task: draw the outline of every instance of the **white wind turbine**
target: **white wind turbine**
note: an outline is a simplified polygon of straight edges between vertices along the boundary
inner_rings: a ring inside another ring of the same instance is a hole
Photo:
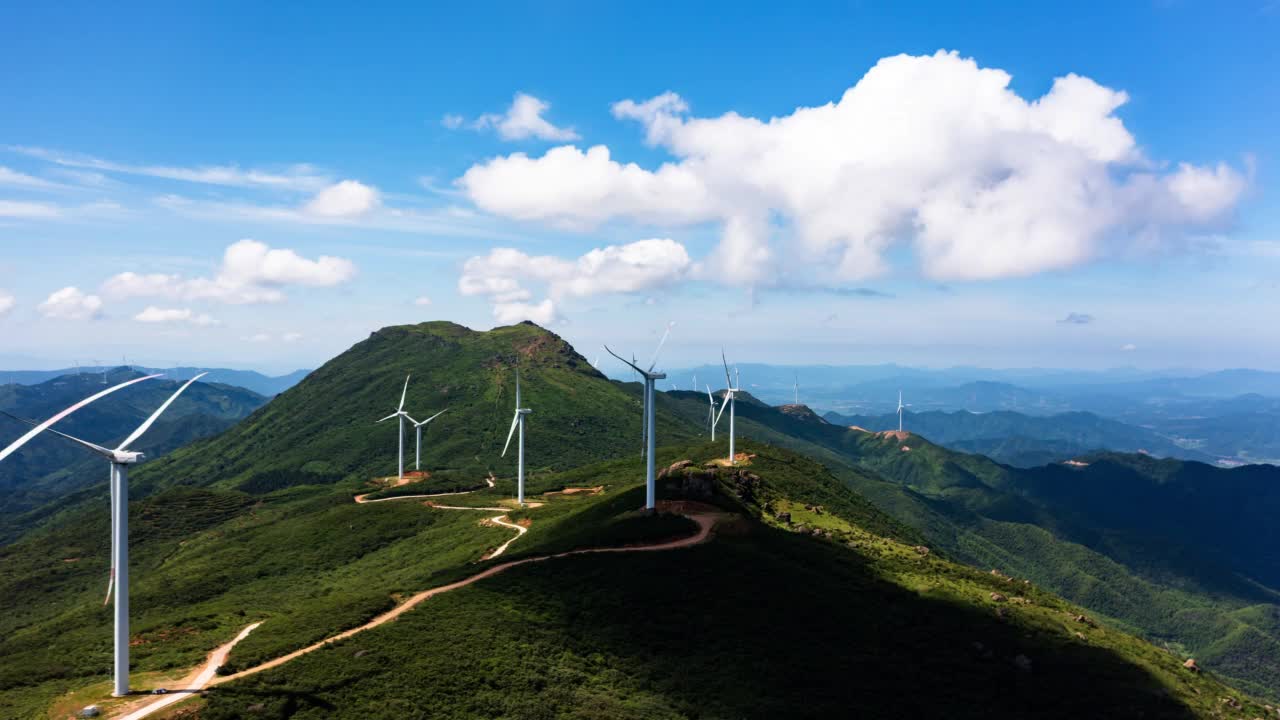
[[[421,441],[422,437],[422,428],[429,423],[447,411],[448,407],[423,421],[419,422],[414,420],[406,414],[406,416],[414,425],[416,435],[415,452],[415,471],[420,470]]]
[[[900,389],[899,394],[897,412],[899,423],[899,433],[903,432],[903,419],[905,408],[910,406],[910,404],[903,405],[903,399],[902,392]]]
[[[394,418],[398,418],[398,478],[403,480],[404,474],[404,420],[410,416],[404,411],[404,405],[410,376],[407,374],[399,405],[397,411],[377,421],[378,423]]]
[[[521,397],[518,366],[516,372],[515,407],[513,421],[501,456],[504,457],[510,445],[513,434],[519,428],[518,451],[517,501],[520,506],[524,506],[525,452],[525,416],[531,413],[531,409],[521,407]]]
[[[668,325],[654,354],[648,370],[643,370],[633,362],[629,362],[605,346],[607,352],[631,367],[644,378],[643,437],[645,443],[646,473],[646,510],[652,510],[655,506],[655,463],[654,454],[655,440],[654,436],[655,426],[654,396],[656,380],[665,379],[667,374],[653,371],[661,351],[675,322]]]
[[[799,406],[798,389],[798,371],[795,376],[794,389],[794,404]]]
[[[722,349],[722,362],[724,366],[727,386],[725,392],[725,397],[719,414],[716,419],[716,424],[727,407],[729,414],[729,464],[736,464],[735,439],[735,426],[736,394],[740,388],[740,378],[737,378],[738,372],[736,367],[734,373],[735,377],[731,377],[724,354]]]
[[[708,417],[710,431],[711,441],[714,442],[715,436],[715,426],[718,419],[716,412],[716,407],[717,405],[713,394],[708,384],[706,387],[709,401],[709,419]]]
[[[55,430],[48,431],[75,443],[109,460],[112,513],[112,568],[108,588],[108,598],[114,581],[114,640],[113,695],[119,697],[129,695],[129,604],[128,527],[128,490],[127,467],[143,459],[143,453],[129,450],[128,446],[137,441],[184,391],[206,373],[200,373],[181,386],[116,448],[112,450]],[[130,382],[135,382],[157,376],[153,374]],[[35,426],[37,432],[52,423]]]

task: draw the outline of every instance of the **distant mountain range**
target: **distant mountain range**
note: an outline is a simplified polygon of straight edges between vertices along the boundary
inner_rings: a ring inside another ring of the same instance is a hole
[[[220,368],[185,367],[161,368],[151,368],[140,366],[85,366],[52,370],[20,370],[0,371],[0,383],[7,384],[33,385],[46,382],[55,378],[73,375],[95,375],[100,382],[103,378],[117,382],[131,372],[164,373],[169,380],[185,380],[201,372],[207,372],[209,381],[244,388],[261,395],[272,397],[295,385],[312,371],[301,369],[279,376],[269,376],[255,371]]]
[[[918,412],[904,412],[904,427],[948,448],[985,455],[1000,462],[1021,467],[1031,467],[1066,460],[1092,451],[1107,450],[1140,453],[1213,463],[1219,459],[1209,454],[1183,445],[1150,429],[1131,425],[1084,412],[1071,412],[1048,416],[1035,416],[1009,411],[999,411],[987,413],[926,411]],[[859,427],[873,431],[895,430],[899,427],[897,414],[848,416],[829,411],[823,418],[833,424]]]

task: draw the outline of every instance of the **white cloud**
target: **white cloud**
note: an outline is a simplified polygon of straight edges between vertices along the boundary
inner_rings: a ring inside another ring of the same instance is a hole
[[[754,285],[799,281],[837,285],[885,272],[887,251],[897,243],[910,242],[926,276],[941,279],[976,279],[1025,275],[1079,264],[1104,255],[1133,238],[1167,238],[1222,225],[1246,189],[1248,179],[1227,165],[1205,168],[1183,164],[1174,171],[1155,171],[1116,112],[1129,97],[1074,73],[1057,79],[1046,95],[1028,101],[1009,89],[1010,75],[949,52],[883,58],[837,101],[766,120],[731,113],[711,118],[689,117],[687,103],[672,92],[643,102],[624,100],[612,106],[615,117],[641,123],[648,143],[663,148],[675,159],[651,170],[613,160],[608,147],[555,147],[536,159],[520,152],[472,166],[457,184],[480,209],[506,217],[586,230],[616,218],[652,225],[693,225],[711,220],[722,224],[722,239],[709,264],[724,282]]]
[[[117,298],[142,297],[162,297],[177,300],[211,300],[234,304],[250,304],[282,301],[285,297],[283,288],[290,286],[331,287],[348,281],[357,273],[354,264],[343,258],[321,256],[315,260],[306,259],[289,249],[273,249],[261,242],[245,238],[226,248],[220,270],[214,278],[185,278],[180,275],[121,273],[110,278],[103,285],[104,294]]]
[[[61,188],[60,184],[16,171],[0,165],[0,185],[16,187],[27,189],[45,190]]]
[[[448,129],[459,129],[465,122],[465,118],[461,115],[449,113],[444,115],[441,120],[442,126]]]
[[[0,316],[3,316],[13,309],[16,304],[16,299],[11,295],[1,290],[0,291]]]
[[[7,150],[43,160],[61,166],[160,178],[200,184],[243,187],[271,188],[285,190],[315,191],[329,184],[330,180],[310,165],[297,164],[275,171],[256,169],[243,169],[235,165],[183,167],[124,164],[87,155],[70,153],[39,147],[7,146]]]
[[[133,318],[138,322],[158,324],[184,323],[204,327],[218,325],[217,321],[207,314],[199,314],[187,308],[177,309],[178,308],[169,309],[149,306]]]
[[[298,332],[288,332],[281,335],[281,340],[286,343],[293,343],[303,339],[304,335]]]
[[[594,249],[572,261],[552,256],[532,256],[511,248],[496,248],[487,255],[473,257],[465,262],[458,289],[464,296],[485,295],[492,301],[495,316],[500,323],[508,323],[515,316],[541,323],[556,319],[556,303],[566,297],[583,297],[601,294],[638,292],[678,281],[688,273],[692,264],[684,246],[670,239],[647,239],[623,245]],[[548,297],[537,304],[528,303],[533,294],[524,285],[528,281],[545,286]]]
[[[482,115],[470,125],[475,129],[495,129],[500,137],[505,140],[522,140],[532,138],[553,141],[563,141],[579,139],[578,135],[573,129],[555,126],[544,118],[543,114],[550,108],[550,104],[538,98],[521,92],[516,94],[510,107],[502,114],[491,113]],[[455,128],[462,124],[462,118],[455,115],[446,115],[443,122],[446,127]]]
[[[60,214],[59,210],[55,205],[44,203],[0,200],[0,218],[38,219],[55,217]]]
[[[559,319],[553,302],[549,299],[545,299],[541,302],[536,304],[521,302],[494,303],[493,311],[496,322],[500,325],[509,325],[528,320],[543,326],[551,325]]]
[[[431,305],[432,301],[429,297],[425,296],[419,296],[413,301],[414,305],[422,307]]]
[[[101,299],[95,295],[86,295],[75,286],[68,286],[53,293],[43,302],[38,307],[38,311],[47,318],[66,320],[75,320],[92,319],[98,317],[101,311],[102,303]]]
[[[344,180],[320,191],[304,208],[306,212],[325,217],[354,217],[366,214],[380,204],[380,194],[376,189],[353,180]]]

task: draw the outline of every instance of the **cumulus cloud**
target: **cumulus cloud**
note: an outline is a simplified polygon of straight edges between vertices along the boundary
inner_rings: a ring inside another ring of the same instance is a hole
[[[380,205],[380,195],[376,189],[353,180],[343,180],[320,191],[304,208],[305,212],[324,217],[356,217],[367,213]]]
[[[487,255],[473,257],[465,262],[459,282],[459,293],[469,296],[483,295],[490,299],[496,320],[503,324],[529,319],[539,323],[547,323],[557,318],[556,303],[567,297],[584,297],[602,294],[639,292],[680,280],[690,271],[692,264],[684,245],[669,239],[648,239],[627,244],[594,249],[571,261],[553,256],[532,256],[511,248],[496,248]],[[533,294],[525,285],[531,282],[545,288],[546,298],[536,303],[529,302]]]
[[[425,296],[418,296],[414,301],[414,305],[422,307],[431,305],[432,301],[429,297]]]
[[[161,308],[154,306],[149,306],[133,318],[138,322],[154,324],[188,324],[205,327],[220,324],[209,315],[196,313],[188,308]]]
[[[73,320],[94,319],[100,315],[103,303],[99,296],[85,294],[75,286],[68,286],[54,292],[36,308],[44,317],[52,319]]]
[[[646,101],[624,100],[613,105],[614,116],[641,124],[647,142],[674,158],[653,170],[617,161],[606,146],[553,148],[537,158],[519,152],[472,166],[456,183],[480,209],[505,217],[585,230],[618,218],[657,226],[719,222],[722,238],[709,263],[724,282],[756,286],[785,282],[788,274],[835,285],[885,273],[889,248],[909,242],[925,275],[934,278],[967,280],[1027,275],[1076,265],[1116,251],[1128,238],[1166,238],[1223,226],[1248,185],[1247,177],[1226,164],[1204,167],[1183,164],[1167,172],[1146,157],[1116,112],[1129,96],[1074,73],[1058,78],[1044,96],[1027,100],[1010,89],[1010,74],[942,50],[934,55],[884,57],[836,101],[765,120],[731,113],[705,118],[690,116],[687,102],[670,92]]]
[[[282,301],[285,297],[284,288],[291,286],[314,287],[329,287],[345,283],[355,276],[356,268],[349,260],[328,256],[310,260],[289,249],[274,249],[258,241],[244,238],[226,248],[219,272],[212,278],[188,278],[172,274],[140,274],[126,271],[110,278],[102,285],[104,294],[116,298],[145,297],[161,297],[177,300],[210,300],[234,304],[250,304]]]
[[[16,304],[16,299],[11,295],[1,290],[0,291],[0,316],[3,316],[13,309]]]
[[[1080,325],[1093,323],[1095,319],[1091,314],[1072,312],[1070,312],[1058,322],[1062,324],[1073,324]]]
[[[482,115],[469,125],[474,129],[480,130],[491,129],[495,130],[500,138],[511,141],[531,138],[552,141],[565,141],[579,139],[578,134],[571,128],[556,126],[542,116],[551,108],[549,103],[526,93],[520,92],[515,95],[512,103],[504,113],[489,113]],[[461,127],[465,121],[458,115],[446,115],[441,122],[450,129]]]

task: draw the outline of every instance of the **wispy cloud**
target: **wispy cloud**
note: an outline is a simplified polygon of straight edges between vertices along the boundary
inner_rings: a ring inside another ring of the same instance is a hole
[[[41,147],[19,146],[6,146],[7,151],[39,159],[59,166],[158,178],[192,183],[231,187],[268,188],[297,191],[317,191],[332,183],[332,179],[313,166],[306,164],[294,164],[275,170],[244,168],[235,165],[175,166],[120,163],[89,155],[65,152]]]
[[[1095,319],[1093,315],[1084,313],[1071,312],[1057,322],[1061,324],[1081,325],[1094,323]]]

